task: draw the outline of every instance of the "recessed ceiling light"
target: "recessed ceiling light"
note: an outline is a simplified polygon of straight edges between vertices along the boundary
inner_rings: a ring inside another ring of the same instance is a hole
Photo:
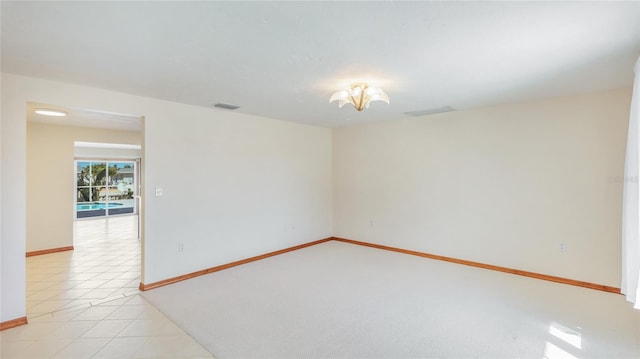
[[[50,109],[35,109],[34,112],[41,115],[49,116],[62,117],[67,115],[67,113],[62,111]]]

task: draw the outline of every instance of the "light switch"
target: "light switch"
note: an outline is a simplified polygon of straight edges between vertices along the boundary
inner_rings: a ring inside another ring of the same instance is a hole
[[[158,196],[162,196],[163,194],[163,189],[162,187],[157,185],[155,188],[155,195]]]

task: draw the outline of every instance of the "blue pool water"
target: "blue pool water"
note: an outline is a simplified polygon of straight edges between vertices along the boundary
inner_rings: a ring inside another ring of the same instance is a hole
[[[106,209],[106,204],[104,203],[90,203],[88,204],[84,203],[86,204],[77,204],[77,211],[92,210]],[[124,205],[121,203],[109,203],[108,208],[116,208]]]

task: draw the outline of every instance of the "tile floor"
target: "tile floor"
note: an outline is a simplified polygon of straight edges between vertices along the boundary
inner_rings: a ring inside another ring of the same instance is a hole
[[[140,281],[140,243],[137,239],[137,216],[125,216],[106,219],[81,220],[74,222],[75,239],[74,244],[74,251],[69,251],[27,258],[27,315],[29,319],[61,309],[85,306],[111,298],[116,298],[137,292]]]
[[[0,358],[212,358],[211,354],[196,342],[185,332],[140,296],[137,288],[140,280],[140,244],[137,238],[137,217],[131,216],[76,221],[74,225],[75,236],[74,251],[50,254],[27,258],[27,315],[29,324],[0,332]]]

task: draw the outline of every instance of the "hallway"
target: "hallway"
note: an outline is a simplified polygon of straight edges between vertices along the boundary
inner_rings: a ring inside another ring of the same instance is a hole
[[[30,257],[27,258],[27,316],[29,320],[33,318],[63,309],[87,307],[94,304],[137,293],[140,280],[140,257],[141,253],[140,242],[137,238],[137,216],[124,216],[74,221],[74,250],[70,251]]]

